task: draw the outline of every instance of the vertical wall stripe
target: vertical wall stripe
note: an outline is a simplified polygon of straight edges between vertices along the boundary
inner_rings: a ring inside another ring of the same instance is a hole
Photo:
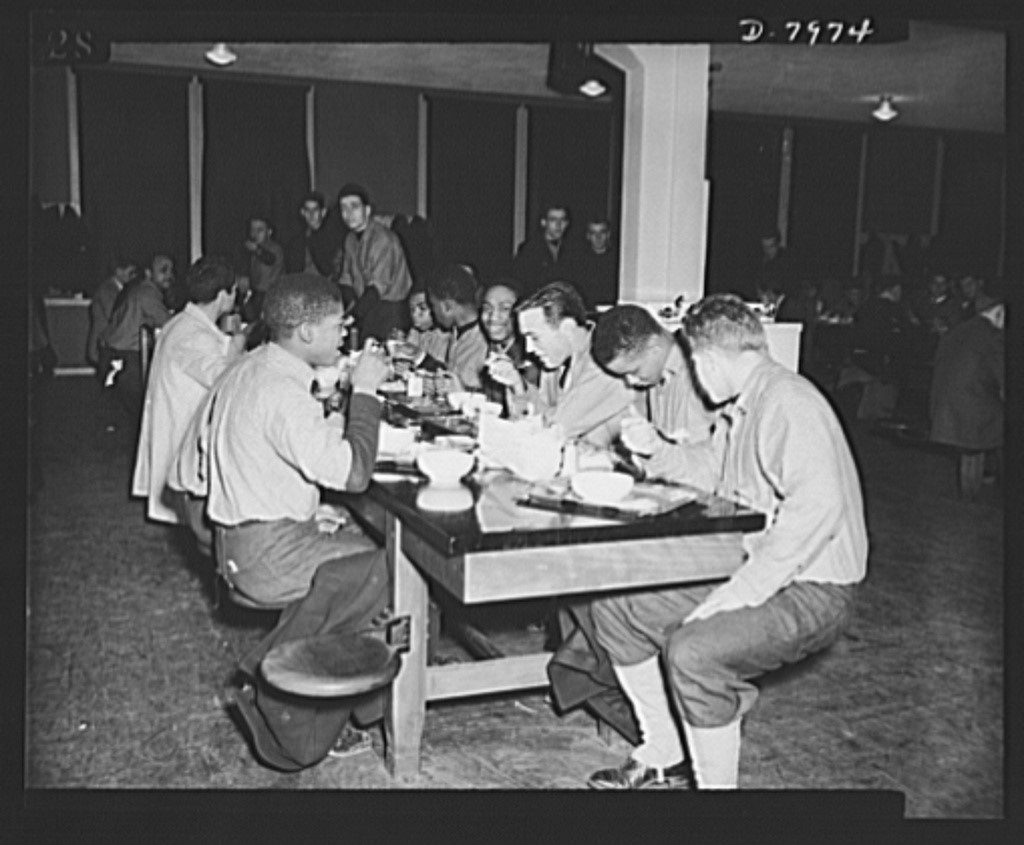
[[[788,246],[788,223],[792,184],[792,172],[793,142],[794,132],[792,126],[786,126],[783,131],[781,144],[779,193],[778,198],[777,225],[780,235],[780,241],[783,246]]]
[[[202,228],[202,203],[203,189],[202,172],[204,137],[203,112],[203,86],[196,75],[189,80],[188,95],[188,125],[190,250],[192,262],[196,261],[203,253]]]
[[[1001,174],[1000,195],[999,244],[997,258],[997,275],[1001,277],[1005,275],[1005,269],[1007,222],[1007,155],[1005,145],[1004,147]]]
[[[853,267],[852,276],[860,275],[860,241],[864,210],[868,147],[868,133],[864,132],[861,137],[861,144],[858,179],[857,197],[854,238]]]
[[[72,68],[68,67],[66,71],[68,143],[69,165],[69,203],[81,216],[82,212],[81,191],[80,148],[77,78]]]
[[[306,92],[305,114],[306,122],[306,145],[311,189],[315,190],[317,185],[316,163],[315,122],[315,86],[310,85]]]
[[[526,236],[527,228],[527,197],[529,110],[524,104],[517,107],[516,116],[514,155],[513,216],[513,238],[512,249],[513,253]]]
[[[943,174],[945,146],[944,140],[940,135],[936,140],[936,154],[934,174],[932,204],[932,212],[930,226],[930,234],[932,238],[936,237],[939,231]]]
[[[429,117],[429,103],[426,96],[420,92],[417,99],[418,109],[418,121],[417,125],[418,133],[417,156],[417,214],[426,220],[428,214],[428,189]]]

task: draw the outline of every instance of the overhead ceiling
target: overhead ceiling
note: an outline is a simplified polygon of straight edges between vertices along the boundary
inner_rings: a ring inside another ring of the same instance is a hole
[[[891,94],[900,113],[897,125],[1001,133],[1005,126],[1006,37],[997,29],[970,28],[912,21],[908,41],[860,47],[718,44],[710,46],[710,107],[712,111],[771,116],[871,123],[870,112],[880,95]],[[559,99],[546,85],[548,44],[536,43],[243,43],[234,46],[240,60],[229,68],[215,69],[203,59],[209,40],[184,43],[113,43],[110,62],[116,66],[165,68],[225,77],[263,76],[389,84],[535,98]]]

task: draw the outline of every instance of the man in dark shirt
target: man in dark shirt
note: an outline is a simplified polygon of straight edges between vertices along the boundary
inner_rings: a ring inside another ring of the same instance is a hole
[[[513,263],[513,276],[519,281],[525,297],[552,281],[577,282],[578,264],[571,244],[565,236],[570,225],[569,209],[564,204],[549,204],[540,220],[541,236],[529,237],[518,247]]]
[[[337,215],[328,215],[324,195],[318,191],[312,191],[305,196],[299,209],[305,225],[302,232],[284,243],[285,273],[314,272],[326,278],[332,275],[334,257],[343,247],[346,232]]]
[[[610,222],[606,217],[594,216],[588,220],[585,235],[587,247],[581,250],[577,286],[587,305],[592,309],[599,305],[614,305],[618,298],[618,251],[613,247]]]

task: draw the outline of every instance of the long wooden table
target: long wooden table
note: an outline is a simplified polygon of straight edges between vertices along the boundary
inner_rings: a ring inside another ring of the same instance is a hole
[[[549,652],[445,665],[427,665],[428,586],[435,583],[464,604],[612,591],[723,579],[736,570],[743,560],[741,533],[762,529],[765,516],[734,503],[706,495],[667,514],[629,522],[526,508],[515,503],[530,486],[501,471],[491,471],[477,476],[467,485],[473,496],[472,508],[454,513],[423,509],[425,484],[415,479],[373,482],[365,495],[345,497],[345,504],[367,528],[382,537],[390,570],[394,614],[411,617],[410,648],[390,689],[385,712],[386,763],[396,780],[414,778],[419,771],[421,742],[427,702],[548,685]]]

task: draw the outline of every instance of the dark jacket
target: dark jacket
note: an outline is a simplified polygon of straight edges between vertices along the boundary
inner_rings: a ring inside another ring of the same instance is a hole
[[[321,276],[330,277],[333,272],[333,261],[335,254],[343,247],[347,229],[336,214],[328,214],[323,221],[320,228],[314,232],[308,233],[304,230],[288,240],[283,244],[285,273],[296,273],[305,271],[305,254],[308,245],[314,264]]]
[[[521,284],[523,296],[528,296],[552,281],[564,281],[579,286],[579,275],[578,248],[570,239],[563,237],[556,261],[544,238],[539,236],[525,240],[519,247],[514,258],[512,272],[515,279]]]

